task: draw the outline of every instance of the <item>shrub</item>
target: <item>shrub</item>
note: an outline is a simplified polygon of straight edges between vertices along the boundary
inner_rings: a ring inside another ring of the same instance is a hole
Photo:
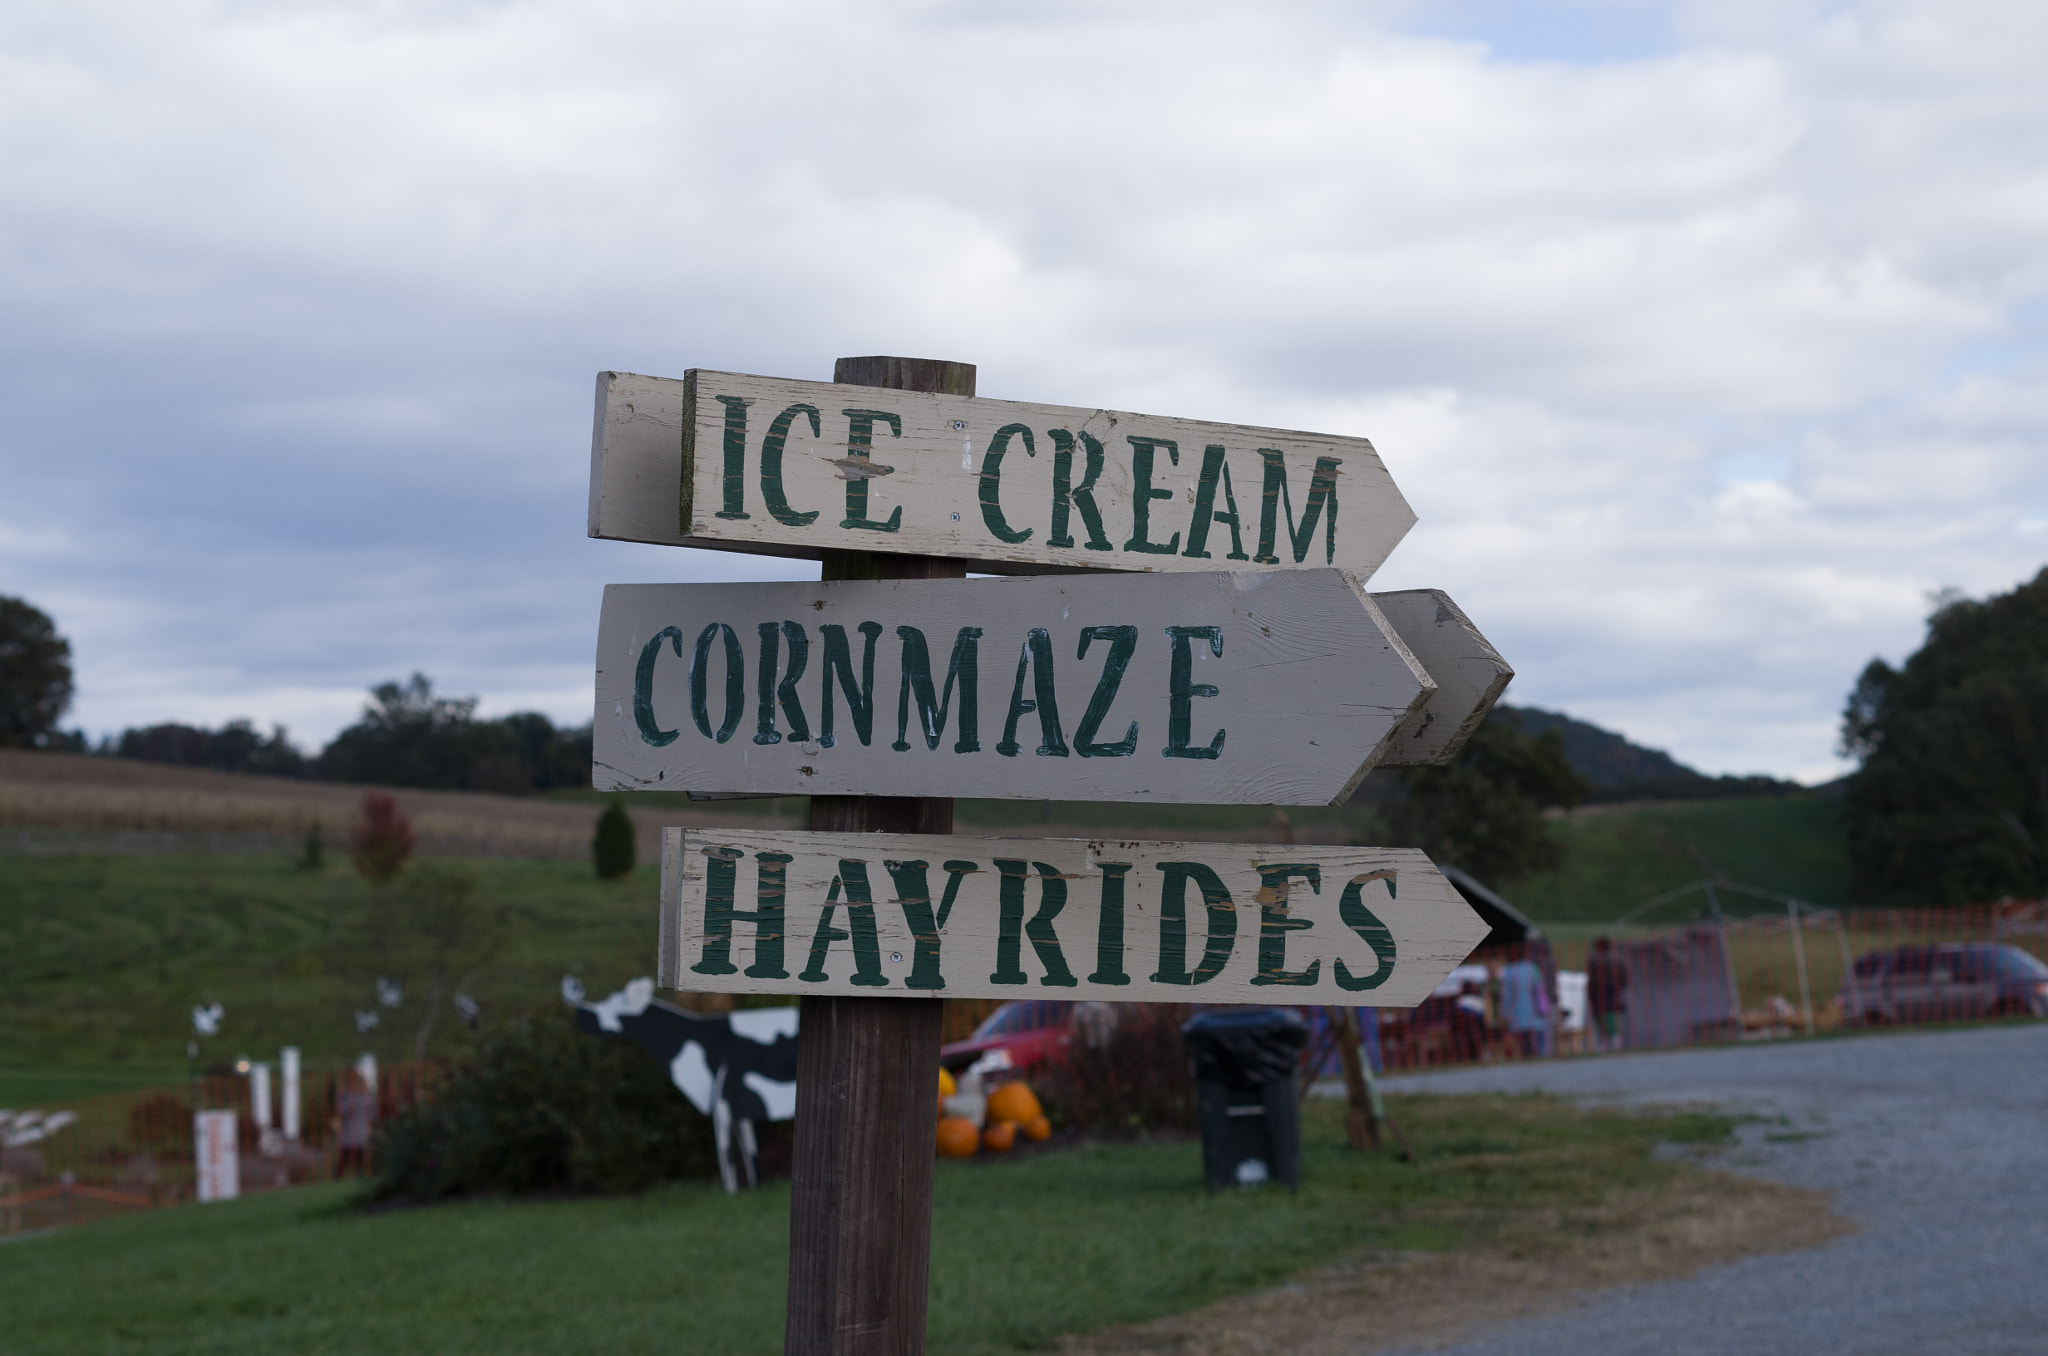
[[[1067,1057],[1033,1082],[1055,1122],[1107,1137],[1137,1137],[1156,1130],[1195,1130],[1198,1125],[1195,1089],[1180,1028],[1191,1012],[1182,1005],[1116,1005],[1108,1008],[1113,1017],[1097,1022],[1083,1021]]]
[[[567,1190],[634,1193],[664,1181],[713,1177],[717,1167],[711,1126],[671,1083],[666,1068],[626,1040],[596,1038],[577,1031],[567,1011],[517,1019],[490,1038],[427,1100],[385,1123],[375,1143],[376,1197],[430,1200],[485,1193],[521,1194]]]
[[[592,845],[596,874],[602,879],[609,880],[622,878],[631,874],[637,863],[635,829],[632,819],[618,799],[614,798],[597,820]]]
[[[415,839],[408,818],[399,810],[393,796],[370,791],[364,797],[363,818],[352,835],[352,859],[357,870],[373,883],[387,883],[394,878],[414,849]]]
[[[302,845],[301,853],[295,867],[300,871],[310,873],[321,873],[325,868],[325,849],[320,825],[316,821],[308,827]]]

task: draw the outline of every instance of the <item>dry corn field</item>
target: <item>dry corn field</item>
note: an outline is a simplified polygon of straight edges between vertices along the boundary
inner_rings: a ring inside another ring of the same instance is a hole
[[[0,850],[27,851],[191,850],[205,847],[259,849],[294,847],[316,826],[330,851],[344,851],[368,786],[245,775],[69,754],[0,750]],[[392,790],[426,854],[573,859],[588,855],[598,802],[464,792]],[[795,826],[795,815],[735,808],[675,809],[627,801],[646,857],[665,825]]]

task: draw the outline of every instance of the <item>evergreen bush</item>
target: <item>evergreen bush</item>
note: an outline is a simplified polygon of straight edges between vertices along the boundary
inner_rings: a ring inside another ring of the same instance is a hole
[[[592,844],[592,850],[597,875],[603,880],[619,879],[631,874],[637,863],[635,828],[632,819],[618,799],[614,798],[598,818]]]

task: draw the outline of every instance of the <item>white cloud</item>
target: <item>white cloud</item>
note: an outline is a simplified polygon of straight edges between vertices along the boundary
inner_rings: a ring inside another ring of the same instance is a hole
[[[1517,697],[1605,720],[1711,770],[1827,772],[1841,693],[1870,655],[1911,649],[1930,588],[2002,589],[2039,568],[2048,503],[2045,296],[2048,292],[2048,89],[2034,72],[2048,17],[2022,4],[1470,7],[1455,4],[970,6],[949,4],[86,3],[0,14],[0,347],[1,588],[42,601],[77,641],[87,725],[246,714],[318,739],[352,716],[363,684],[423,667],[446,686],[572,718],[604,579],[788,575],[802,566],[580,541],[590,372],[711,366],[822,377],[839,353],[905,352],[978,361],[982,393],[1366,433],[1423,519],[1376,585],[1449,587],[1518,664]]]

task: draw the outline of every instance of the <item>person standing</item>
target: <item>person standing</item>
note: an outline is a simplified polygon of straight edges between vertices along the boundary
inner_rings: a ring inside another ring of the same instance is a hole
[[[335,1111],[333,1121],[339,1148],[335,1171],[337,1177],[367,1174],[368,1154],[376,1117],[376,1097],[359,1071],[351,1067],[343,1073],[335,1094]]]
[[[1542,971],[1528,956],[1526,944],[1517,943],[1511,949],[1509,963],[1503,968],[1500,978],[1500,1010],[1502,1020],[1510,1032],[1518,1054],[1525,1058],[1548,1053],[1549,1014],[1552,1008]]]
[[[1588,1002],[1597,1049],[1604,1052],[1621,1050],[1624,1044],[1622,1032],[1627,1010],[1626,995],[1629,980],[1626,963],[1614,953],[1610,940],[1604,936],[1593,939],[1587,965]]]

